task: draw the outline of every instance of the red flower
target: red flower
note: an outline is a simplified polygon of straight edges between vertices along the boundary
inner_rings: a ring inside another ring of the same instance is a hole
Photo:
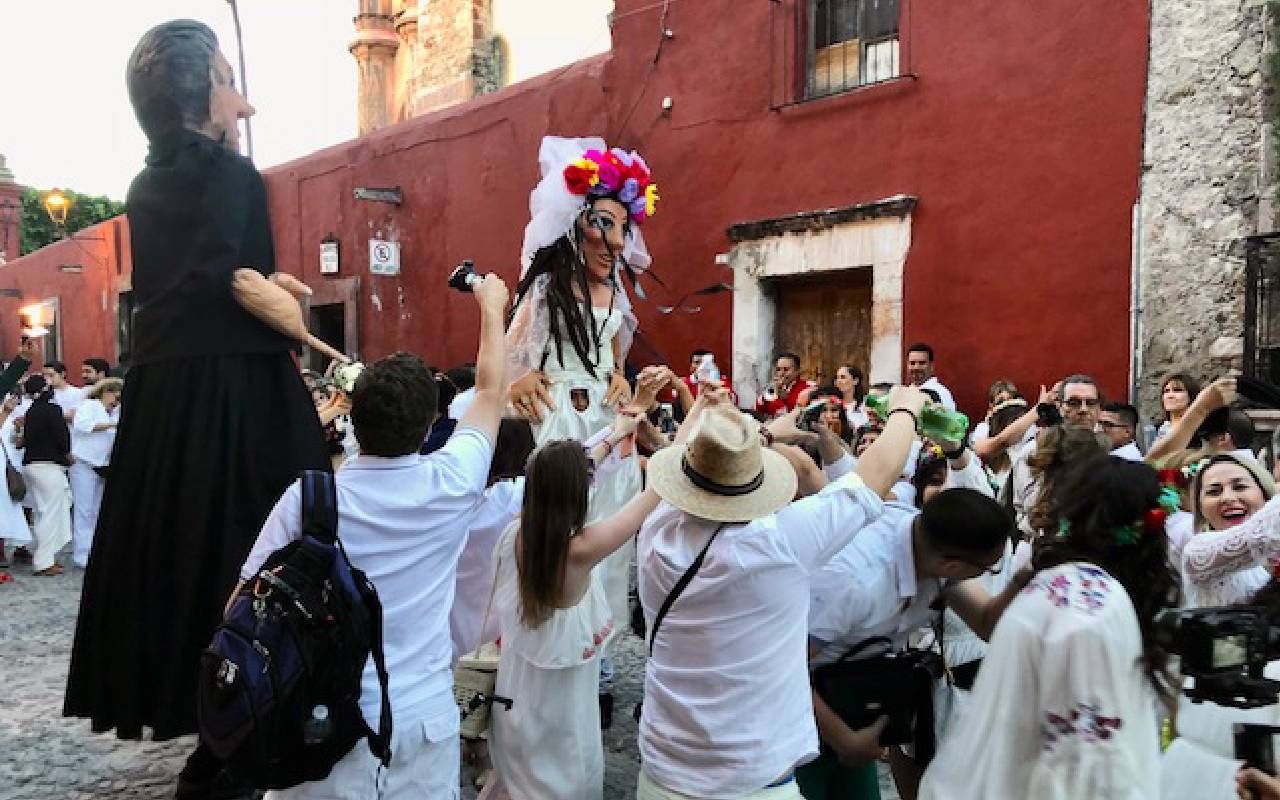
[[[1185,476],[1180,469],[1162,469],[1158,471],[1158,478],[1161,484],[1174,487],[1185,488],[1187,484]]]
[[[592,172],[577,165],[573,164],[565,168],[564,173],[567,188],[574,194],[583,195],[587,194],[591,187]]]
[[[1167,513],[1161,508],[1153,508],[1144,513],[1144,525],[1149,533],[1157,533],[1164,530]]]

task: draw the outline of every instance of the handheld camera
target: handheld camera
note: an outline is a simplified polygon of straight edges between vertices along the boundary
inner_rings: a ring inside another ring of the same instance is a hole
[[[474,262],[468,259],[463,261],[460,265],[453,270],[448,279],[448,286],[460,292],[467,293],[472,293],[474,289],[483,279],[475,270]]]
[[[1184,692],[1192,702],[1209,701],[1219,705],[1240,708],[1253,708],[1277,703],[1280,692],[1280,682],[1262,677],[1267,662],[1280,657],[1280,631],[1267,608],[1251,606],[1229,606],[1215,608],[1166,610],[1157,615],[1155,622],[1156,639],[1163,647],[1181,656],[1181,672],[1193,682]]]

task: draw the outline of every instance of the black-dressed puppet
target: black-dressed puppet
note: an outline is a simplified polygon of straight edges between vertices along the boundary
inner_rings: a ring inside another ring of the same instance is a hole
[[[179,19],[146,32],[129,59],[127,74],[129,97],[150,144],[145,167],[132,182],[127,199],[133,262],[132,287],[137,304],[133,358],[122,400],[122,416],[85,582],[63,713],[91,719],[94,731],[114,730],[120,738],[140,738],[147,727],[159,741],[197,730],[195,694],[199,655],[209,641],[241,565],[276,499],[303,468],[329,468],[320,422],[290,352],[302,324],[294,280],[274,273],[274,256],[264,182],[250,161],[238,154],[238,121],[254,112],[239,92],[213,32],[201,23]]]

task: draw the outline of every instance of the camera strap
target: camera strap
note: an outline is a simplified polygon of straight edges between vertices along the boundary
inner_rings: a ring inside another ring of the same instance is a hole
[[[649,639],[649,655],[652,656],[654,641],[659,628],[673,603],[682,594],[699,570],[712,543],[721,530],[726,526],[723,522],[713,532],[705,545],[668,594],[655,617]]]

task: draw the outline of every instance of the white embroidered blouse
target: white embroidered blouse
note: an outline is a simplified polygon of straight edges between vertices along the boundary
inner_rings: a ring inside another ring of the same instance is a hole
[[[1189,605],[1203,607],[1248,602],[1253,593],[1269,579],[1268,563],[1280,561],[1280,495],[1273,498],[1244,523],[1224,531],[1199,533],[1192,536],[1182,550],[1182,572]]]

